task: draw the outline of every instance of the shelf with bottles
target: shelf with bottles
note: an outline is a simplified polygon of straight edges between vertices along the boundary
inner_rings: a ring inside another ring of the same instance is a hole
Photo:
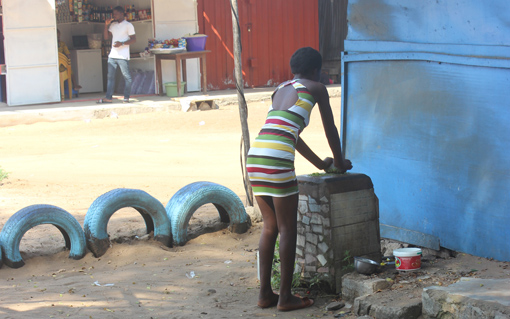
[[[89,24],[98,25],[104,25],[104,22],[103,22],[84,21],[80,22],[59,22],[56,24],[61,25],[85,25]],[[151,23],[152,21],[152,19],[149,19],[145,20],[129,21],[133,24],[136,24],[141,23],[139,24],[146,23]]]
[[[113,19],[113,6],[94,6],[88,5],[86,11],[87,21],[96,22],[100,22],[102,23],[109,19]],[[152,20],[152,16],[151,9],[143,9],[137,10],[134,5],[125,5],[124,7],[125,17],[127,21],[132,22],[145,21]]]
[[[113,6],[98,6],[94,5],[88,0],[55,0],[56,4],[56,18],[58,24],[87,23],[103,23],[107,20],[113,18]],[[152,13],[150,8],[146,9],[136,9],[134,5],[125,5],[124,8],[126,20],[133,23],[140,22],[152,21]]]

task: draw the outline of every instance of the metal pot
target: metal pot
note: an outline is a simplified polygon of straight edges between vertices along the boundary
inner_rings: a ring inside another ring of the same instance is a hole
[[[354,257],[354,263],[355,269],[358,273],[368,275],[370,275],[374,273],[378,270],[380,266],[390,265],[396,263],[390,261],[392,257],[393,256],[388,256],[382,258],[386,261],[385,262],[379,263],[370,259],[366,258],[358,257]]]
[[[366,258],[358,257],[354,257],[354,263],[355,269],[358,273],[368,275],[375,273],[380,264],[372,260]]]

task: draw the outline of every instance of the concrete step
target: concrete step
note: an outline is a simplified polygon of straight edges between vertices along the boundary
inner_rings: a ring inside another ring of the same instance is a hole
[[[381,278],[375,277],[370,277],[354,272],[352,272],[347,274],[342,277],[342,299],[351,302],[355,300],[358,297],[369,295],[388,288],[393,284],[393,282]]]
[[[353,272],[342,276],[342,299],[353,302],[351,313],[356,316],[367,316],[379,319],[418,319],[422,313],[422,297],[421,299],[422,288],[418,286],[416,288],[403,290],[396,289],[392,290],[394,282],[391,278],[384,279],[374,276],[369,276],[361,275]]]
[[[351,316],[366,316],[366,318],[389,319],[431,319],[435,318],[448,319],[510,319],[510,279],[483,279],[471,277],[463,277],[458,281],[447,286],[430,285],[428,275],[415,276],[414,280],[411,273],[404,274],[399,283],[394,283],[391,278],[383,279],[373,276],[366,276],[355,273],[349,273],[342,277],[342,299],[348,302],[352,302]],[[425,287],[420,284],[429,285]]]
[[[157,112],[182,111],[183,107],[180,101],[185,99],[210,100],[214,100],[214,104],[218,106],[232,105],[238,103],[237,90],[224,90],[222,91],[212,91],[206,96],[191,93],[184,97],[180,98],[171,98],[164,96],[151,95],[147,96],[139,96],[131,98],[131,103],[127,104],[122,104],[121,100],[115,99],[113,104],[96,104],[96,101],[103,95],[96,95],[97,98],[79,99],[75,99],[71,101],[46,104],[15,106],[8,106],[4,103],[0,103],[0,127],[2,127],[41,122],[72,121],[89,121],[93,119],[99,119],[124,115]],[[269,100],[274,89],[275,88],[264,88],[244,89],[245,98],[248,103]],[[341,85],[326,86],[330,97],[341,97]],[[211,109],[213,104],[209,104]],[[200,105],[196,107],[199,109]]]
[[[385,291],[383,299],[377,294],[362,296],[355,299],[352,309],[352,313],[359,316],[367,315],[379,319],[418,319],[422,313],[422,298],[420,292],[416,291],[410,294],[406,293],[404,296],[399,290],[395,290],[391,291]]]
[[[510,279],[483,279],[462,277],[458,282],[447,287],[434,286],[423,289],[423,313],[426,318],[451,318],[474,319],[506,319],[510,318]]]

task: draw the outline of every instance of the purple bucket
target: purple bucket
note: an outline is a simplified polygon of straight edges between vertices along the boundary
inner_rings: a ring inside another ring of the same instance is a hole
[[[206,41],[207,37],[207,35],[202,35],[204,36],[185,37],[187,45],[187,51],[203,51],[205,48]]]

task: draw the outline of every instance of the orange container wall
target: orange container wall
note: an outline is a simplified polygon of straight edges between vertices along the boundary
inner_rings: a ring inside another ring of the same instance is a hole
[[[289,60],[293,52],[300,47],[309,46],[319,50],[319,44],[318,1],[302,0],[238,0],[239,19],[242,48],[242,62],[243,74],[246,87],[257,87],[274,86],[292,77],[289,64]],[[232,21],[230,1],[222,0],[198,0],[198,14],[199,32],[208,35],[206,49],[212,51],[207,58],[208,89],[215,90],[230,88],[235,88]]]

